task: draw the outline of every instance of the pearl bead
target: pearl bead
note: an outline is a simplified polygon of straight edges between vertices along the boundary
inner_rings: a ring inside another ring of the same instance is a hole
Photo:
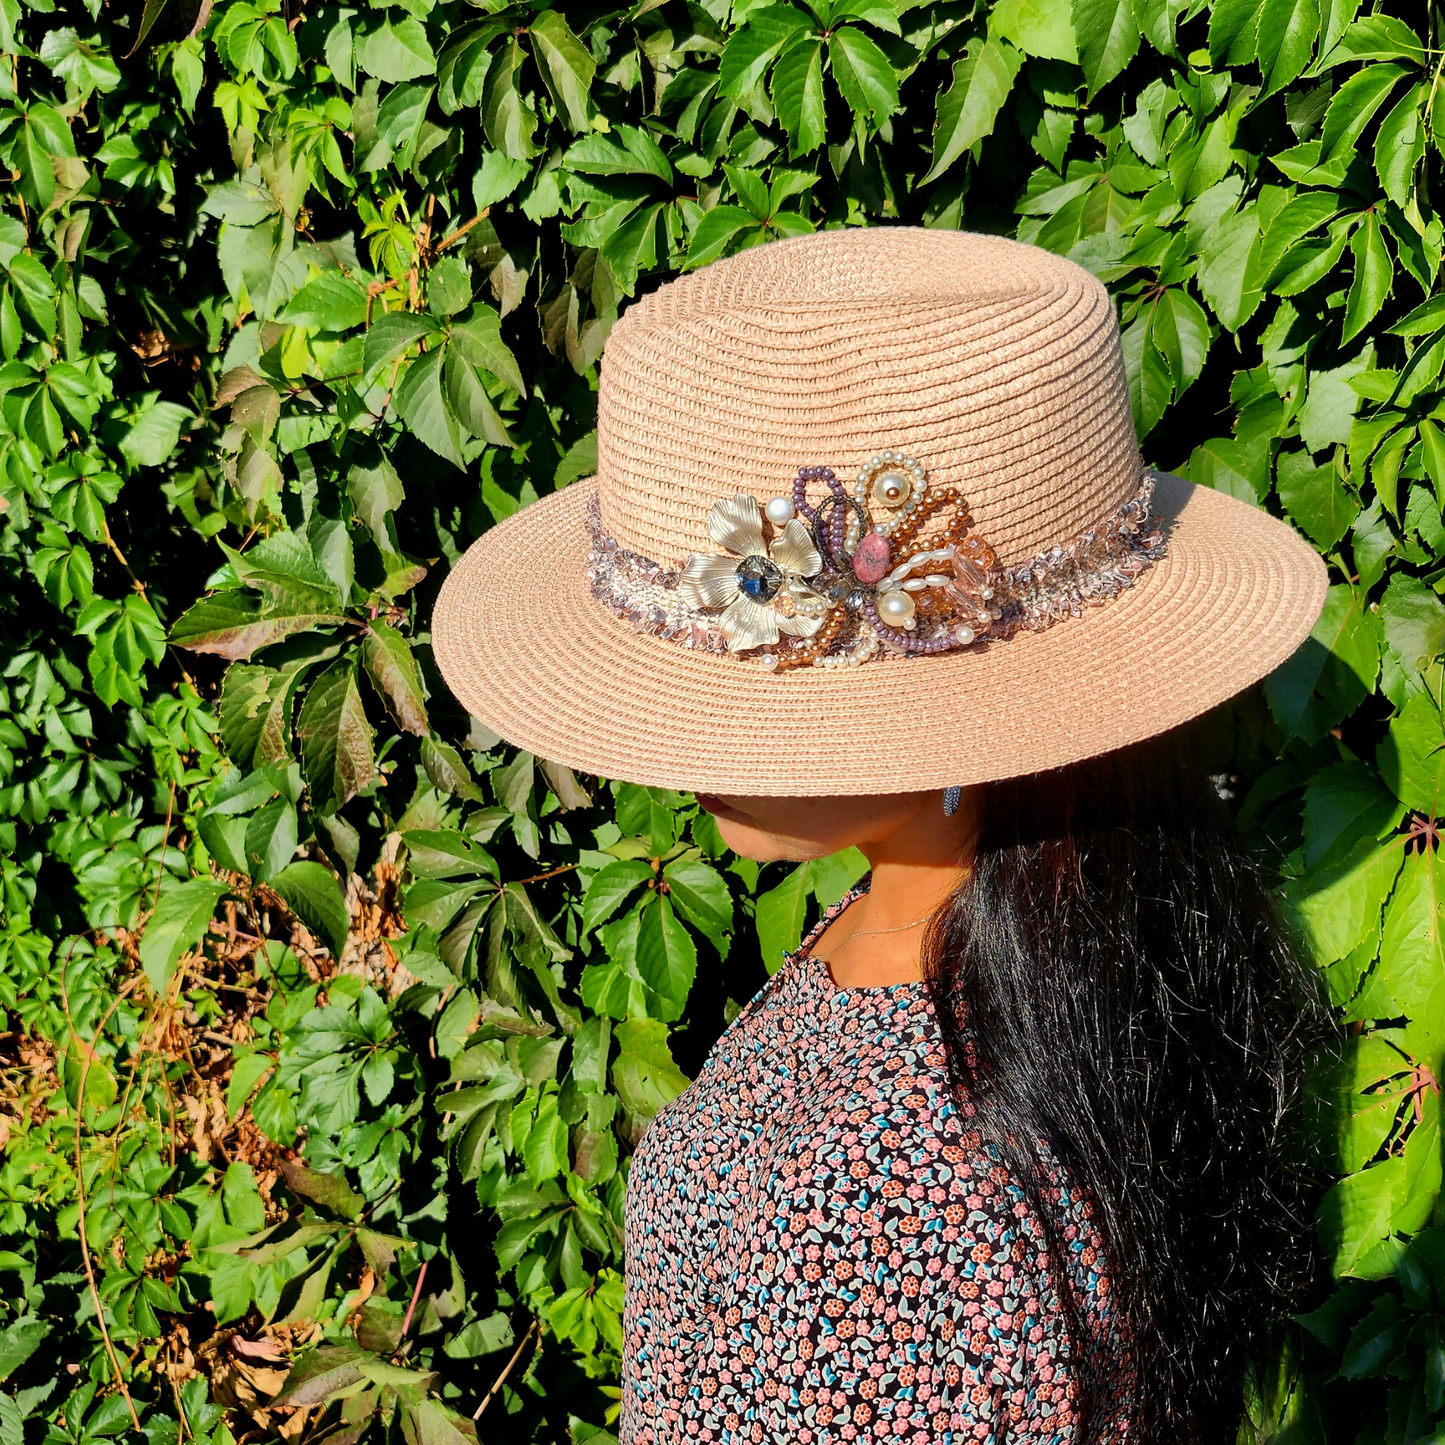
[[[955,637],[960,644],[967,645],[972,643],[975,639],[975,634],[973,630],[964,625],[961,625],[955,629]]]
[[[768,521],[777,526],[783,526],[794,517],[796,510],[793,500],[784,496],[778,496],[769,500],[764,508]]]
[[[913,598],[906,592],[899,590],[890,590],[879,597],[877,604],[879,615],[885,623],[892,627],[907,626],[914,617],[916,608]]]
[[[872,484],[872,495],[877,504],[890,508],[901,507],[910,501],[914,488],[913,480],[906,472],[893,468],[878,472]]]
[[[776,669],[779,664],[779,660],[776,655],[770,654],[762,654],[758,660],[760,665],[763,669],[771,671]]]

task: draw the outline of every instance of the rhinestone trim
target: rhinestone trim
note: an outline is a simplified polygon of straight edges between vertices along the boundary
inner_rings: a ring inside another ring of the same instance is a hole
[[[1151,521],[1154,473],[1146,467],[1137,492],[1114,513],[1073,538],[1013,567],[987,572],[985,598],[961,625],[957,616],[920,615],[916,631],[895,630],[880,619],[871,589],[838,590],[827,622],[813,640],[786,637],[766,648],[750,649],[751,656],[728,651],[717,611],[690,606],[679,591],[680,567],[671,568],[623,548],[603,530],[596,493],[589,501],[586,518],[591,540],[586,567],[592,596],[638,631],[672,641],[691,650],[731,656],[773,670],[799,665],[848,666],[877,660],[975,650],[1023,631],[1041,631],[1110,600],[1129,588],[1166,552],[1163,534]],[[803,468],[793,491],[800,501],[806,485],[821,479],[841,491],[827,468]],[[975,537],[956,548],[967,557],[970,547],[985,557],[993,553]],[[835,533],[842,542],[846,508],[834,508]],[[926,562],[926,544],[919,544],[916,556]],[[804,504],[804,515],[821,510]],[[966,506],[958,504],[966,523]]]

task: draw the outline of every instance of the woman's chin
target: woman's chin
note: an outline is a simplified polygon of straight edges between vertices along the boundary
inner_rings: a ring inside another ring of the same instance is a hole
[[[721,837],[731,851],[743,857],[762,863],[781,861],[800,862],[826,856],[828,850],[801,840],[779,838],[760,829],[744,815],[732,809],[709,810],[713,815]]]

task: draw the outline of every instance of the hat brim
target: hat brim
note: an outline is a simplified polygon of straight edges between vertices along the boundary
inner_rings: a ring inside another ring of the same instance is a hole
[[[1166,533],[1166,555],[1121,596],[1049,629],[942,656],[877,661],[852,669],[801,668],[774,675],[737,658],[703,654],[637,631],[591,596],[586,574],[589,539],[584,513],[596,483],[583,481],[531,505],[491,529],[469,549],[441,589],[433,620],[433,651],[446,682],[472,715],[517,747],[589,774],[654,786],[738,795],[875,794],[966,785],[1053,769],[1157,735],[1211,709],[1275,669],[1306,640],[1323,606],[1328,577],[1322,559],[1286,524],[1226,495],[1160,473],[1153,508]]]

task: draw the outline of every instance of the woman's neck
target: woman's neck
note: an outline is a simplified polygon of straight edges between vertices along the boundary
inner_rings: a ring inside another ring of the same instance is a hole
[[[847,909],[815,943],[812,953],[825,961],[839,987],[877,987],[917,981],[921,976],[921,949],[928,919],[946,902],[970,868],[981,815],[982,789],[965,789],[957,812],[951,817],[943,815],[941,793],[919,794],[919,807],[888,835],[858,845],[872,867],[870,892]]]

